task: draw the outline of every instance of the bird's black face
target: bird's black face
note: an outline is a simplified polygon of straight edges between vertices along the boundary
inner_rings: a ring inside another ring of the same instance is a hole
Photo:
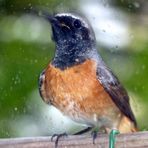
[[[58,14],[53,17],[53,19],[49,22],[51,22],[53,34],[53,40],[59,44],[67,43],[68,44],[77,44],[81,42],[93,42],[94,39],[95,41],[94,35],[93,35],[91,27],[80,17],[70,14]]]
[[[92,55],[96,55],[94,54],[95,48],[95,37],[92,29],[88,22],[83,18],[80,17],[73,14],[67,13],[60,13],[62,14],[57,14],[53,16],[50,16],[49,19],[50,22],[52,27],[53,37],[54,42],[55,40],[56,45],[56,49],[55,56],[52,62],[52,64],[56,67],[61,68],[59,69],[64,69],[71,66],[81,63],[92,56]]]

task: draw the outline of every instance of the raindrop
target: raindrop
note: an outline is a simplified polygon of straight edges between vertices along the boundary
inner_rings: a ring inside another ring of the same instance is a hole
[[[130,38],[133,39],[134,37],[134,35],[132,34],[130,34]]]
[[[5,97],[9,96],[7,95],[9,94],[5,93]]]
[[[117,49],[120,47],[117,45],[114,47]]]
[[[143,91],[145,88],[145,86],[142,86]]]
[[[39,61],[36,59],[33,61],[36,63]]]
[[[29,2],[28,6],[32,6],[31,2],[30,4]]]
[[[13,89],[13,86],[10,86],[10,91],[14,90]]]
[[[19,83],[20,83],[20,78],[18,74],[15,76],[15,79],[13,76],[12,80],[12,82],[13,80],[15,85]]]
[[[15,86],[17,83],[17,81],[14,81]]]
[[[49,6],[49,3],[44,4],[47,6]]]
[[[48,119],[47,115],[45,115],[44,118],[47,119]],[[50,120],[51,120],[51,119],[50,118]]]
[[[22,71],[20,70],[17,72],[20,74],[22,74]]]
[[[129,4],[128,7],[128,11],[131,11],[133,6],[131,5],[133,4]]]
[[[33,64],[33,60],[31,58],[30,60],[30,64]]]
[[[137,87],[134,87],[134,90],[137,91]]]
[[[19,109],[16,107],[13,109],[16,111]]]
[[[9,137],[10,136],[9,132],[5,131],[6,136]]]
[[[12,81],[16,80],[14,79],[16,78],[12,77]]]
[[[142,65],[142,66],[143,71],[146,67],[145,65]]]
[[[27,63],[29,59],[27,58],[24,59]]]
[[[130,4],[127,6],[130,8],[132,8],[132,5]]]
[[[26,112],[26,108],[24,108],[23,111],[24,115]]]
[[[31,10],[32,8],[32,4],[30,2],[28,5],[30,8]]]
[[[44,57],[45,62],[47,59],[48,61],[48,57]]]
[[[141,5],[137,2],[134,2],[133,4],[135,8],[139,8],[140,6]]]
[[[135,74],[138,75],[139,74],[139,70],[136,70]]]
[[[12,4],[9,6],[12,8],[15,6]]]

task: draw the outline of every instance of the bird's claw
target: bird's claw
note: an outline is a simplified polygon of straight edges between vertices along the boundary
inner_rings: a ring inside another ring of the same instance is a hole
[[[53,142],[55,137],[56,137],[55,142],[55,148],[59,147],[58,146],[59,139],[62,137],[65,137],[66,136],[67,138],[68,134],[67,133],[64,133],[60,134],[54,134],[51,138],[52,143]]]

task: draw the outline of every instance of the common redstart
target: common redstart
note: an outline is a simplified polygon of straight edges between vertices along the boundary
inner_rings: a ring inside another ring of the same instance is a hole
[[[47,16],[45,17],[50,21],[53,35],[53,40],[55,43],[56,48],[54,57],[49,64],[41,74],[39,80],[39,89],[41,96],[45,102],[54,106],[64,114],[76,122],[80,123],[87,126],[89,128],[102,128],[108,133],[114,128],[120,131],[120,133],[134,132],[137,131],[137,127],[136,120],[132,111],[129,101],[129,97],[127,92],[117,78],[107,66],[102,59],[97,51],[95,34],[90,24],[87,19],[75,14],[69,13],[59,13],[59,14]]]

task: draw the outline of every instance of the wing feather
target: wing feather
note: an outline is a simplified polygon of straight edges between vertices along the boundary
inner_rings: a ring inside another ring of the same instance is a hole
[[[126,91],[119,81],[118,79],[104,63],[102,64],[101,62],[97,68],[97,75],[98,79],[101,83],[106,91],[110,96],[113,101],[124,115],[126,115],[130,120],[134,122],[135,125],[137,125],[136,120],[132,111],[129,101],[129,97]]]

